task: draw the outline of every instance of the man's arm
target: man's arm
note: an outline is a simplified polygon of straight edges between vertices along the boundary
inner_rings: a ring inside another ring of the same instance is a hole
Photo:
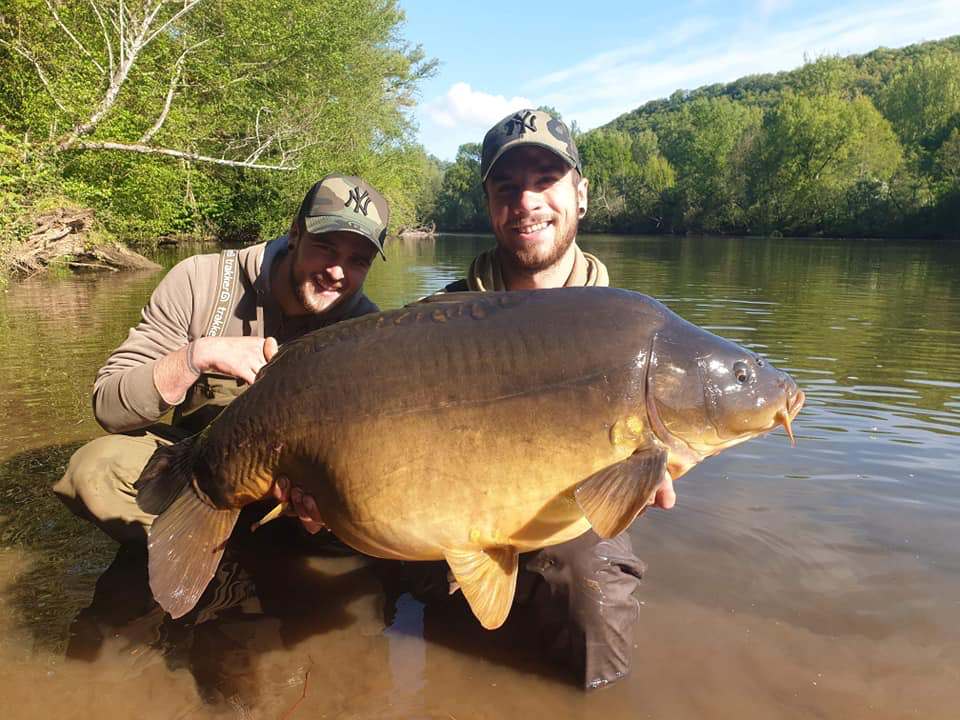
[[[190,326],[196,312],[203,312],[206,305],[195,297],[198,288],[199,258],[195,256],[176,265],[161,282],[142,311],[140,323],[132,329],[123,344],[113,352],[97,375],[93,395],[94,414],[100,425],[109,432],[124,432],[148,426],[157,420],[173,406],[180,403],[201,372],[217,372],[252,382],[259,370],[276,351],[276,340],[248,337],[202,338],[191,341]]]
[[[194,309],[193,289],[196,278],[198,258],[192,257],[177,264],[162,280],[141,312],[141,319],[137,326],[131,329],[126,340],[112,353],[98,373],[94,384],[93,403],[94,414],[99,424],[109,432],[123,432],[149,426],[170,409],[173,404],[164,400],[154,382],[155,367],[160,360],[184,347],[189,340],[189,328]]]

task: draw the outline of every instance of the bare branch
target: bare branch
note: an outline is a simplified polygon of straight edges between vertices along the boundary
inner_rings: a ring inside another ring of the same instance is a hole
[[[158,35],[164,31],[167,27],[194,8],[202,0],[189,0],[180,11],[177,12],[155,31],[148,36],[142,43],[141,48],[147,45]],[[159,3],[150,19],[151,24],[162,3]]]
[[[279,133],[275,133],[274,135],[269,136],[265,142],[261,143],[258,136],[257,140],[258,142],[258,147],[245,158],[245,162],[256,162],[275,140],[279,140]]]
[[[89,3],[101,26],[108,58],[109,75],[112,76],[114,72],[114,59],[112,42],[103,18],[94,0],[89,0]]]
[[[276,171],[296,171],[300,166],[292,165],[270,165],[231,160],[172,149],[139,144],[133,144],[110,142],[82,142],[72,145],[71,150],[112,150],[166,156],[196,162],[201,162],[243,168]]]
[[[176,87],[181,76],[184,63],[188,54],[210,41],[218,38],[208,38],[184,50],[176,62],[173,75],[171,77],[163,108],[160,114],[152,127],[140,137],[140,143],[148,143],[156,133],[160,130],[166,119],[172,104]]]
[[[38,61],[28,50],[17,43],[12,43],[4,39],[0,38],[0,42],[22,56],[33,65],[38,75],[48,94],[60,110],[66,114],[71,115],[69,111],[60,101],[54,93],[48,79]]]
[[[170,82],[162,110],[152,127],[143,134],[140,139],[141,143],[149,142],[156,133],[160,130],[166,119],[173,101],[175,90],[181,76],[183,64],[182,60],[184,56],[182,55],[181,60],[177,62],[174,73]]]
[[[106,71],[82,43],[78,40],[61,19],[52,1],[50,0],[45,0],[50,11],[56,21],[61,28],[80,50],[83,54],[87,56],[100,72],[101,74],[105,74]]]

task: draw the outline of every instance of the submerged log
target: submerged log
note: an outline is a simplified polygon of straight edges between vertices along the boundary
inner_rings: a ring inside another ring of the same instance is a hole
[[[13,254],[10,264],[13,275],[30,276],[43,272],[52,265],[64,265],[76,269],[90,269],[115,271],[123,269],[157,269],[161,267],[145,257],[118,244],[102,243],[94,244],[90,237],[93,225],[94,215],[92,210],[60,207],[40,214],[34,221],[34,229],[24,243]]]

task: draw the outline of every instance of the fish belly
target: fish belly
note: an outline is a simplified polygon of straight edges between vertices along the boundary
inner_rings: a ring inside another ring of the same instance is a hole
[[[321,498],[325,520],[339,537],[362,552],[381,557],[416,560],[441,559],[447,550],[478,549],[509,545],[522,552],[566,542],[591,528],[572,495],[577,484],[599,470],[626,458],[632,450],[610,443],[611,406],[588,388],[572,386],[475,406],[470,404],[420,414],[374,418],[345,429],[339,437],[343,451],[331,453]]]

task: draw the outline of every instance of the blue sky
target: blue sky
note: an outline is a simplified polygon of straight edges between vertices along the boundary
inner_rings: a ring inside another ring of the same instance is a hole
[[[414,113],[421,143],[439,158],[452,160],[460,143],[480,141],[487,128],[506,114],[524,106],[551,105],[584,130],[598,126],[650,100],[715,82],[729,82],[745,75],[791,69],[818,55],[862,53],[880,46],[895,47],[960,34],[960,0],[834,0],[763,0],[636,2],[616,0],[484,1],[398,0],[408,18],[401,34],[441,62],[437,75],[422,84],[420,103]]]

